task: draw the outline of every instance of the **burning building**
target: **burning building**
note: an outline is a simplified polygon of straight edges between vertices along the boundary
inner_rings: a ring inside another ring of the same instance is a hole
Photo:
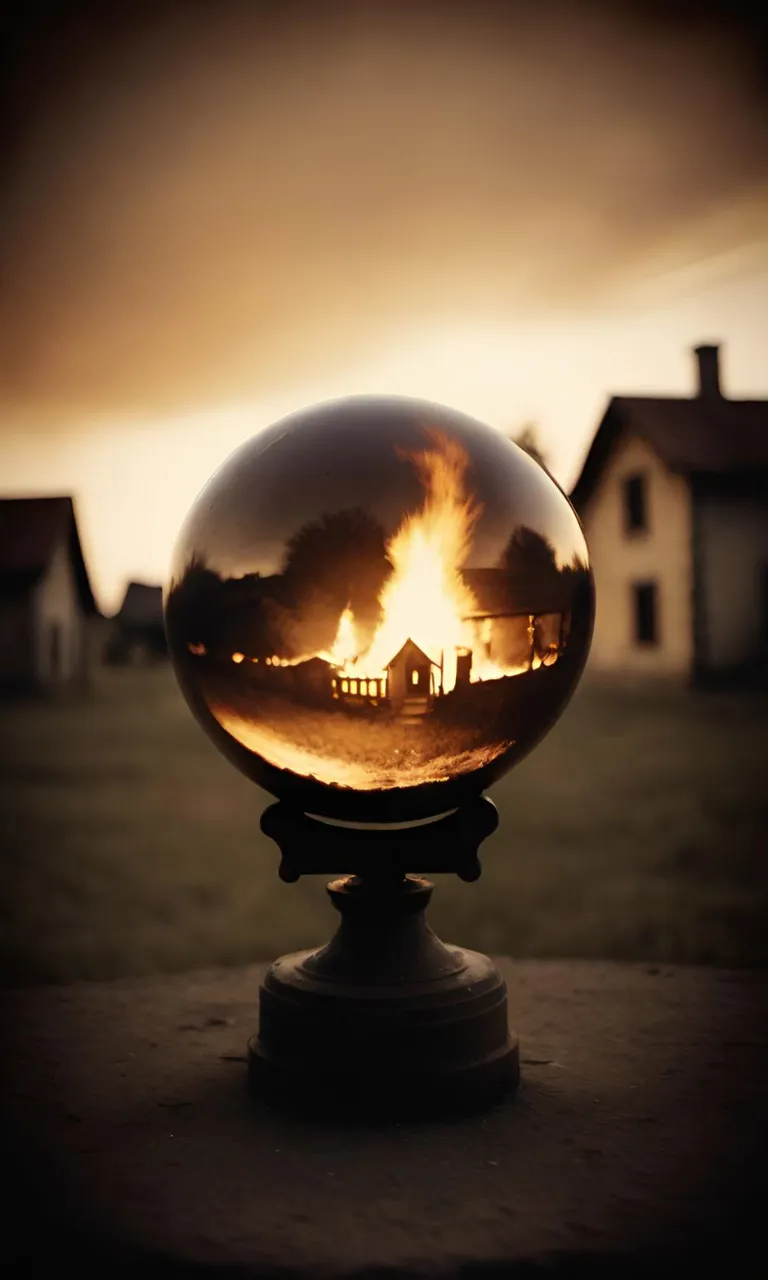
[[[283,532],[284,557],[280,572],[224,577],[205,567],[203,546],[195,545],[187,598],[184,571],[168,596],[171,627],[185,637],[182,677],[198,690],[215,721],[237,744],[275,767],[313,777],[319,783],[373,789],[440,781],[448,768],[471,772],[514,748],[522,750],[543,705],[558,705],[567,692],[584,648],[582,632],[577,633],[572,662],[559,661],[572,646],[573,607],[590,617],[589,576],[577,526],[555,546],[544,530],[510,520],[507,489],[487,480],[461,434],[420,426],[392,440],[390,456],[404,463],[390,492],[402,500],[387,524],[376,523],[378,511],[335,507],[306,484],[311,499],[300,522]],[[249,484],[243,507],[233,506],[232,537],[239,546],[245,512],[250,520],[256,493]],[[536,503],[520,507],[537,521],[542,507],[536,489]],[[260,500],[278,510],[274,492],[265,490]],[[535,464],[514,457],[511,465],[526,470]],[[488,495],[496,503],[495,514],[485,515]],[[511,463],[505,452],[498,464],[500,473]],[[296,465],[309,467],[305,451]],[[561,517],[567,529],[573,513]]]

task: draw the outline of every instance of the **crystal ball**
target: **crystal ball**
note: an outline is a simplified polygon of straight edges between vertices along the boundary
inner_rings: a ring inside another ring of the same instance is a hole
[[[227,459],[198,496],[178,536],[163,600],[169,650],[179,685],[194,715],[223,754],[258,785],[309,814],[361,823],[407,822],[448,812],[480,794],[526,754],[557,720],[580,678],[588,653],[594,616],[594,591],[586,544],[577,516],[563,492],[539,464],[498,431],[442,406],[403,398],[355,397],[300,410],[254,436]]]

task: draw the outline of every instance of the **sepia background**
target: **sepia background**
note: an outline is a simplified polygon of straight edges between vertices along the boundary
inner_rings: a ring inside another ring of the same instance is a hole
[[[172,970],[263,957],[325,939],[332,924],[321,881],[278,882],[276,850],[258,830],[267,797],[222,759],[188,714],[165,657],[158,598],[179,528],[202,485],[237,445],[284,414],[326,398],[359,393],[414,395],[454,407],[537,449],[563,490],[574,494],[597,560],[598,624],[593,660],[571,705],[543,744],[492,790],[502,825],[483,850],[484,877],[474,886],[441,879],[431,916],[442,936],[492,952],[765,965],[766,843],[763,590],[768,422],[768,120],[765,22],[740,4],[497,3],[135,4],[6,5],[2,37],[0,247],[0,498],[71,498],[0,515],[0,734],[1,952],[5,981],[22,983]],[[712,537],[719,576],[712,607],[727,638],[754,624],[754,653],[724,680],[702,680],[692,641],[689,480],[707,450],[709,476],[730,476],[738,440],[753,488],[730,493],[727,518]],[[643,562],[619,520],[623,494],[638,515],[638,476],[649,486]],[[627,446],[619,470],[584,459],[609,434]],[[753,599],[728,594],[748,561]],[[669,398],[692,405],[682,427],[663,407]],[[23,610],[46,630],[19,640]],[[748,401],[750,421],[721,402]]]

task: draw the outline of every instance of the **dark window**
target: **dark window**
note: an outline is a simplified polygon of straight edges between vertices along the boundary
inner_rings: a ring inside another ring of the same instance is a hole
[[[758,603],[759,613],[760,647],[763,654],[768,654],[768,563],[762,563],[759,567],[759,596]]]
[[[624,480],[624,509],[625,527],[628,532],[646,531],[648,527],[647,490],[646,476],[640,475],[634,475]]]
[[[658,596],[657,583],[635,583],[632,588],[634,600],[634,635],[636,643],[654,645],[658,643]]]

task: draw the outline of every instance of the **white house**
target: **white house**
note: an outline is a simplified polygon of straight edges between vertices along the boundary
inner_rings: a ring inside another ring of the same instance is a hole
[[[92,647],[92,623],[99,617],[82,552],[73,502],[69,497],[0,499],[0,688],[6,692],[46,690],[82,684],[87,680]]]
[[[768,401],[731,400],[721,393],[718,346],[701,346],[694,349],[698,373],[697,393],[691,398],[615,396],[609,402],[571,496],[585,528],[596,580],[597,611],[590,667],[596,671],[672,675],[700,683],[737,673],[756,676],[768,673]]]

